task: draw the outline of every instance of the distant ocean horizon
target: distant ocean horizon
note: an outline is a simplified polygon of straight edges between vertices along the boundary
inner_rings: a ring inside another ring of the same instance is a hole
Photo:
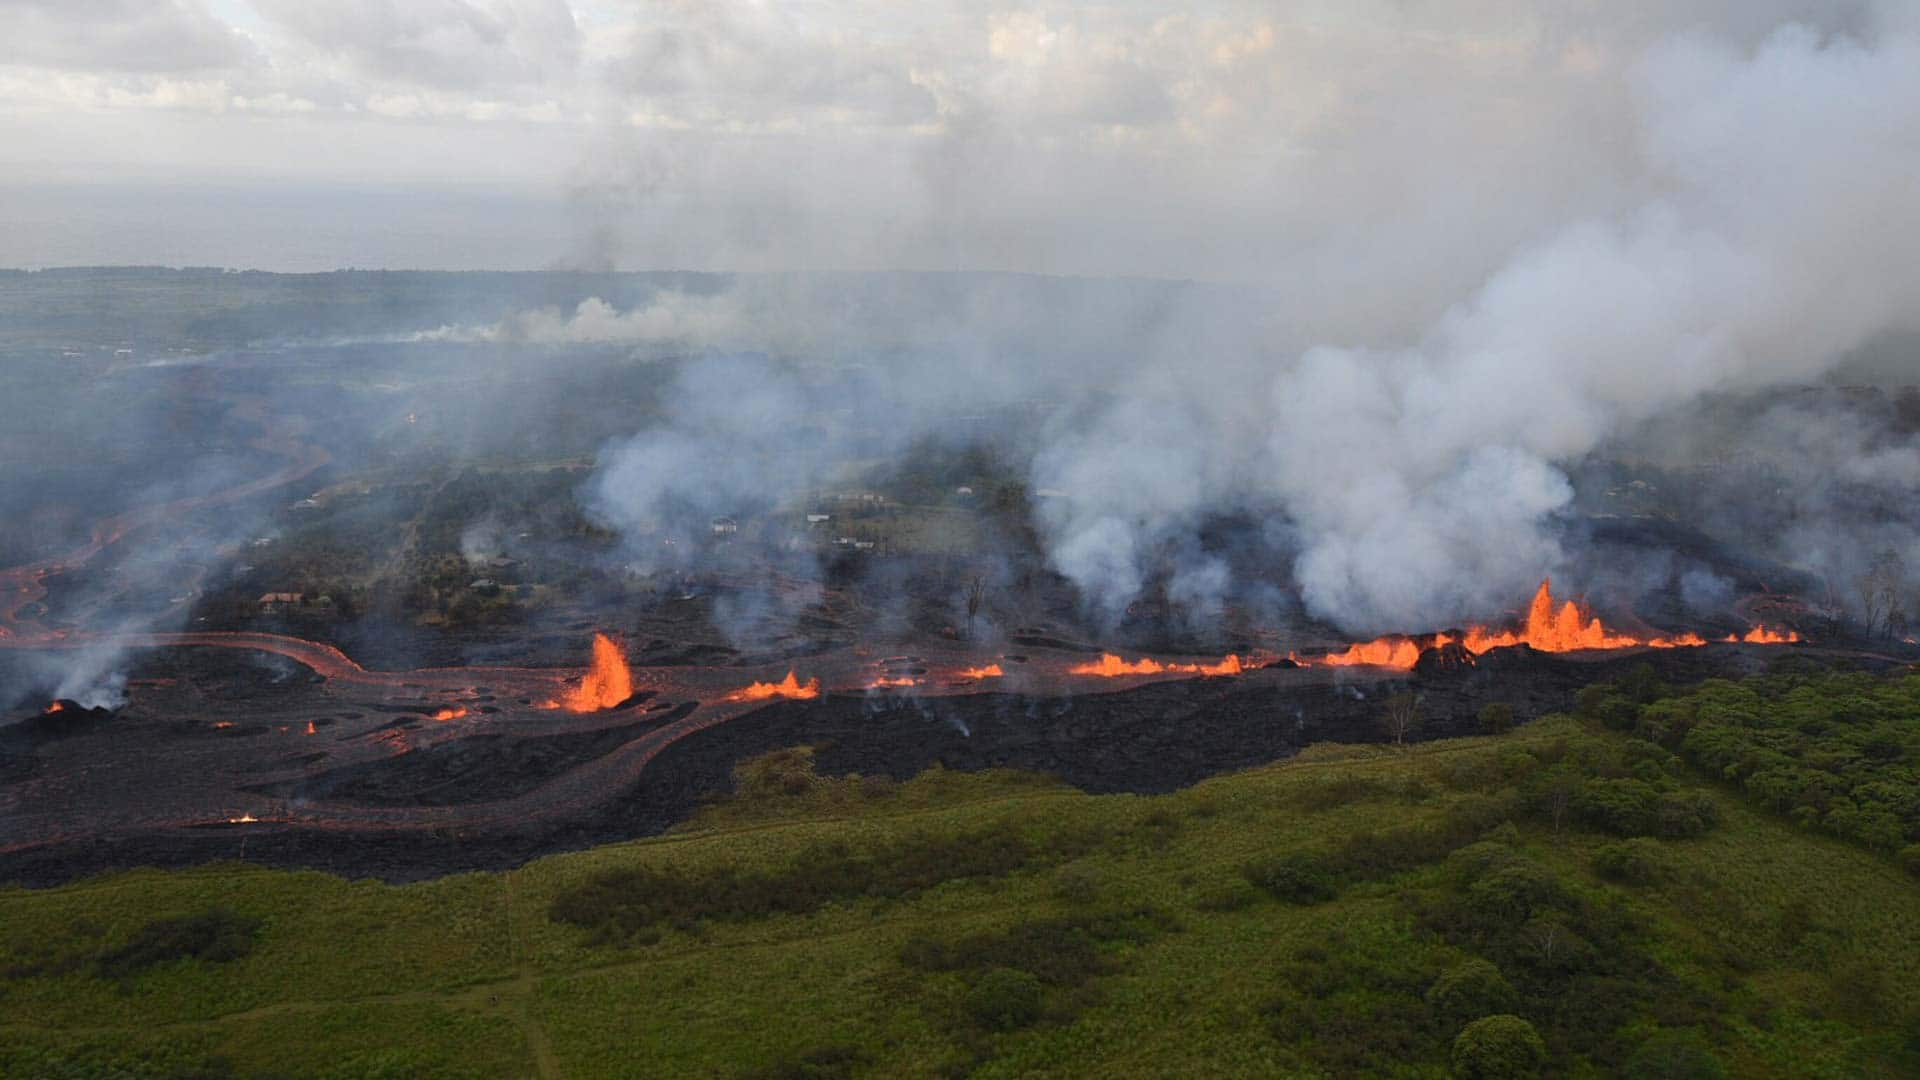
[[[71,266],[187,266],[311,273],[338,269],[535,270],[566,267],[578,224],[565,202],[524,194],[466,189],[313,189],[266,184],[242,186],[134,185],[104,182],[72,185],[0,185],[0,268],[31,269]]]

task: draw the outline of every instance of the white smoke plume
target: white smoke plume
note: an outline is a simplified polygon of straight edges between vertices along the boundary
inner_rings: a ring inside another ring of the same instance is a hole
[[[1819,376],[1874,336],[1911,328],[1920,309],[1920,281],[1908,269],[1920,239],[1920,205],[1910,181],[1920,170],[1920,42],[1890,33],[1871,45],[1788,26],[1745,55],[1705,38],[1672,39],[1651,50],[1633,72],[1643,202],[1625,213],[1572,222],[1514,257],[1409,348],[1314,348],[1275,363],[1258,409],[1230,364],[1156,387],[1167,397],[1116,406],[1097,427],[1069,435],[1041,457],[1039,479],[1070,491],[1071,508],[1045,514],[1057,566],[1109,611],[1139,590],[1142,554],[1156,538],[1190,527],[1199,511],[1252,502],[1284,509],[1303,543],[1294,571],[1309,610],[1356,631],[1436,626],[1502,609],[1561,560],[1550,522],[1573,493],[1561,469],[1625,426],[1718,391],[1749,390]]]

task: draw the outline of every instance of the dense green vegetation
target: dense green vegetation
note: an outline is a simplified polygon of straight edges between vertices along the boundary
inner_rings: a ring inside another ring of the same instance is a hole
[[[1787,672],[1741,681],[1711,680],[1682,692],[1655,685],[1643,676],[1619,684],[1590,688],[1582,697],[1582,711],[1612,726],[1675,749],[1707,773],[1736,783],[1757,801],[1798,821],[1899,858],[1920,875],[1920,712],[1920,678],[1885,679],[1869,675],[1815,671]]]
[[[47,891],[0,890],[0,1076],[672,1076],[1369,1075],[1904,1076],[1920,1070],[1920,1015],[1902,991],[1920,974],[1920,890],[1895,860],[1911,836],[1846,828],[1869,802],[1898,819],[1920,696],[1915,679],[1780,674],[1677,691],[1637,677],[1587,693],[1580,718],[1550,718],[1498,735],[1405,748],[1314,747],[1296,759],[1159,797],[1088,796],[1030,776],[934,772],[906,783],[815,776],[806,751],[785,751],[742,766],[738,792],[671,836],[542,860],[512,873],[467,875],[404,887],[237,866],[113,875]],[[1817,816],[1750,781],[1790,767],[1821,776],[1830,800]]]

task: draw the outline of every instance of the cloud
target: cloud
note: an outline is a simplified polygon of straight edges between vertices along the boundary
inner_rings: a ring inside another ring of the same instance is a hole
[[[230,67],[246,62],[253,56],[253,48],[245,37],[209,12],[200,0],[10,0],[0,4],[0,65],[129,73],[183,73]]]
[[[531,86],[561,90],[574,78],[580,59],[580,35],[570,6],[563,0],[329,0],[252,0],[253,7],[277,32],[360,75],[385,83],[468,91]]]

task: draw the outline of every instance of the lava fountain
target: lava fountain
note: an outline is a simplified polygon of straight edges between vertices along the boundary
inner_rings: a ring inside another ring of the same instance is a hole
[[[1241,674],[1244,669],[1238,654],[1230,654],[1216,664],[1184,663],[1164,663],[1148,658],[1128,662],[1116,654],[1104,653],[1098,661],[1076,665],[1068,669],[1069,674],[1109,677],[1171,673],[1196,674],[1206,676],[1224,676]]]
[[[1298,664],[1332,666],[1376,666],[1408,670],[1414,667],[1423,649],[1457,643],[1475,655],[1497,648],[1524,644],[1542,652],[1621,649],[1634,647],[1673,648],[1704,646],[1705,639],[1693,633],[1644,637],[1608,628],[1599,617],[1573,599],[1556,603],[1549,580],[1543,581],[1530,603],[1524,625],[1517,630],[1495,631],[1483,626],[1472,627],[1458,635],[1440,633],[1426,641],[1404,636],[1390,636],[1351,645],[1346,650],[1319,657],[1292,657]]]
[[[561,708],[578,713],[594,712],[616,706],[633,695],[632,674],[621,648],[614,640],[604,633],[595,633],[592,661],[579,686],[570,691],[560,700],[547,702],[548,708]],[[446,716],[435,719],[451,719],[455,717]]]
[[[1783,632],[1770,629],[1764,626],[1756,626],[1743,636],[1739,635],[1727,635],[1726,641],[1732,643],[1765,644],[1785,644],[1796,643],[1801,640],[1797,632],[1789,630]]]
[[[821,692],[820,680],[816,677],[803,684],[799,682],[794,672],[790,670],[782,681],[772,683],[754,682],[747,687],[728,694],[722,700],[732,702],[768,700],[777,698],[796,699],[810,699],[819,697]]]

